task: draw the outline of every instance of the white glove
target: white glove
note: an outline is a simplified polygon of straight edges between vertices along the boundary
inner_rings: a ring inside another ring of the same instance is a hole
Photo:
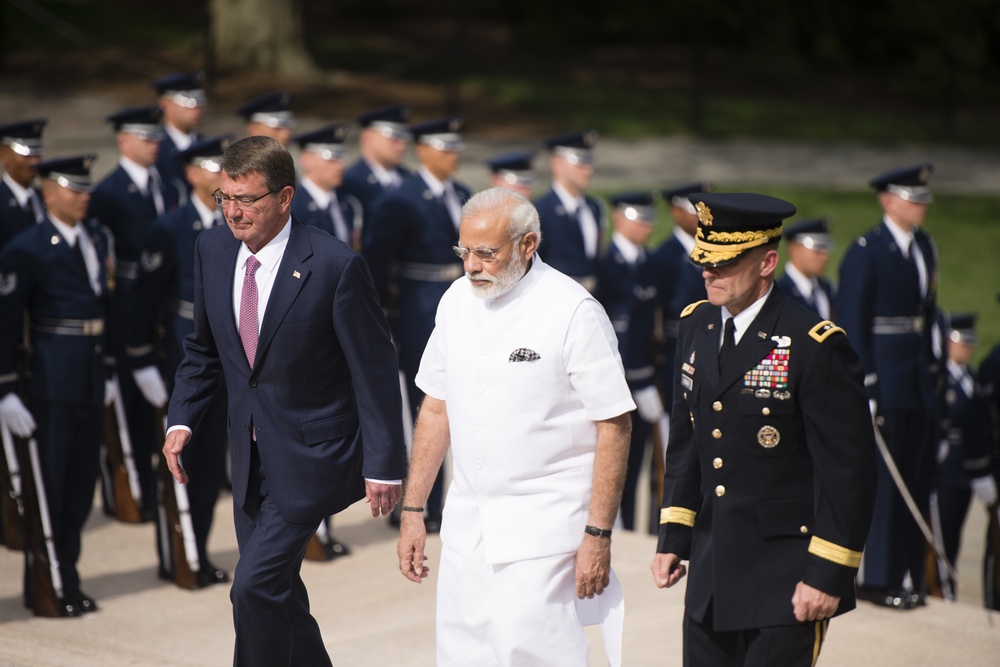
[[[633,392],[633,399],[637,406],[638,413],[643,420],[652,423],[656,423],[664,413],[663,404],[656,386],[650,386]]]
[[[877,416],[877,401],[874,399],[869,399],[868,403],[869,403],[870,412],[874,420]]]
[[[991,507],[997,500],[998,493],[996,483],[992,475],[985,475],[970,480],[970,485],[975,496],[987,507]]]
[[[159,408],[166,404],[168,397],[166,387],[161,375],[155,366],[149,366],[133,371],[133,376],[138,387],[145,398],[152,406]]]
[[[948,440],[941,440],[939,443],[936,456],[936,460],[939,464],[944,462],[948,455],[950,450],[950,444]]]
[[[105,387],[104,406],[110,406],[116,398],[118,393],[117,388],[117,384],[112,380],[105,380]]]
[[[0,401],[0,420],[16,437],[28,438],[36,428],[36,423],[32,415],[24,405],[16,393],[10,392]]]

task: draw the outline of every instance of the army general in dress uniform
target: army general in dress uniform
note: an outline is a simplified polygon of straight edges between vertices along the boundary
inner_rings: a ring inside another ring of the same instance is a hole
[[[795,212],[792,204],[762,194],[692,194],[700,220],[692,260],[703,268],[709,302],[696,302],[682,312],[675,365],[675,386],[658,545],[651,571],[659,587],[670,587],[686,574],[682,559],[691,562],[684,619],[684,662],[685,666],[780,665],[790,667],[814,665],[830,619],[855,607],[854,580],[868,528],[875,489],[875,447],[860,363],[842,330],[789,300],[773,284],[783,220]]]

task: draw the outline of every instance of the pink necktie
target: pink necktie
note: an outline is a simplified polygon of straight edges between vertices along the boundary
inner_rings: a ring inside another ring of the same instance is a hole
[[[258,289],[254,274],[260,263],[252,254],[246,261],[246,269],[242,289],[239,320],[239,332],[248,362],[252,369],[255,358],[258,340]]]

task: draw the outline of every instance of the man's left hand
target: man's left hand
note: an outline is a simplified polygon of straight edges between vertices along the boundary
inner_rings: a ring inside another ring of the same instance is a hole
[[[370,503],[372,516],[377,517],[381,515],[388,516],[400,499],[402,491],[402,484],[388,484],[373,482],[365,479],[366,494],[365,502]]]
[[[602,594],[609,582],[610,576],[611,543],[610,539],[585,534],[580,547],[576,555],[576,594],[580,599],[593,597]]]
[[[801,622],[826,620],[830,618],[836,611],[840,602],[840,597],[827,594],[800,581],[797,585],[791,601],[796,619]]]

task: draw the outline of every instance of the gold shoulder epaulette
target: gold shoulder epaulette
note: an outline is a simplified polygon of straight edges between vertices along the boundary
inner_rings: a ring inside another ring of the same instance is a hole
[[[824,320],[813,327],[809,332],[809,336],[821,344],[823,342],[829,337],[837,332],[846,334],[843,329],[835,325],[832,321]]]
[[[690,304],[683,309],[680,315],[681,318],[688,317],[700,304],[708,302],[706,300],[701,300]]]

